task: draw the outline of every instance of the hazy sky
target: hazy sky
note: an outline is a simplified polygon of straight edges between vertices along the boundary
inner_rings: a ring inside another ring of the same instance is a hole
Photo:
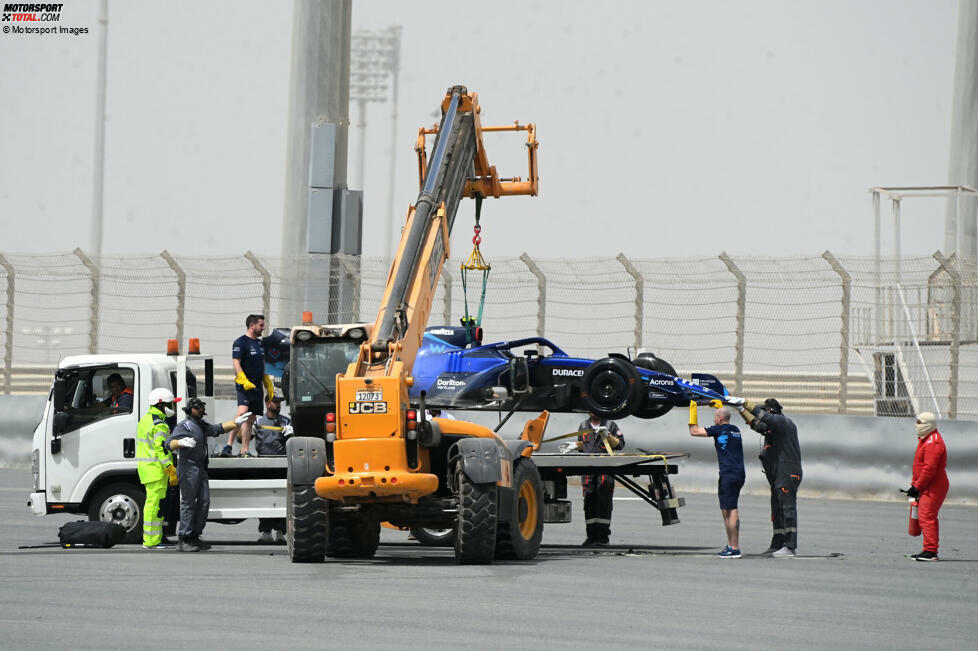
[[[539,126],[540,197],[492,200],[484,206],[483,252],[488,258],[529,253],[545,257],[626,254],[639,257],[762,254],[873,253],[869,186],[946,183],[957,5],[953,0],[920,1],[611,2],[499,0],[485,7],[444,0],[354,0],[353,29],[403,25],[395,198],[397,227],[418,192],[413,147],[417,127],[430,123],[447,87],[461,83],[480,93],[483,125],[533,121]],[[191,4],[110,0],[104,252],[109,253],[170,252],[190,254],[280,253],[292,13],[259,0]],[[60,25],[89,27],[89,35],[0,34],[0,252],[57,251],[90,246],[98,0],[67,0]],[[388,196],[390,106],[371,105],[368,118],[364,254],[379,255]],[[920,200],[904,205],[903,251],[927,254],[943,246],[943,204]],[[526,175],[521,138],[496,136],[486,148],[503,176]],[[456,257],[468,255],[471,202],[462,207],[453,240]],[[349,179],[357,187],[358,130],[351,129]]]

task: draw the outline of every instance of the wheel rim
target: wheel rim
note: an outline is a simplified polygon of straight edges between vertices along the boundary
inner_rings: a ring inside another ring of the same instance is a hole
[[[622,402],[626,393],[627,387],[626,383],[620,375],[611,371],[604,371],[595,380],[593,393],[596,398],[598,403],[607,407],[616,406]]]
[[[537,503],[537,493],[535,488],[532,483],[528,481],[524,481],[520,487],[518,497],[518,515],[520,533],[524,540],[529,540],[534,534],[537,527],[538,518]]]
[[[99,519],[104,522],[115,523],[123,526],[128,531],[132,530],[138,522],[139,516],[139,506],[130,496],[123,494],[109,496],[102,504],[99,513]]]

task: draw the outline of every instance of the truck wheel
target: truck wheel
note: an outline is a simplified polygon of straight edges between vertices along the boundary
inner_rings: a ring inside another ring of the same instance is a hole
[[[413,528],[409,532],[420,544],[435,547],[453,547],[455,540],[455,529],[441,529]]]
[[[537,467],[530,459],[518,460],[514,473],[513,487],[516,495],[513,504],[513,511],[504,518],[500,517],[497,526],[495,550],[495,557],[499,559],[516,560],[527,560],[535,558],[539,549],[543,533],[543,486]]]
[[[609,357],[591,363],[585,371],[582,380],[583,388],[582,393],[588,409],[607,419],[620,419],[632,414],[644,398],[641,377],[633,364],[625,359]]]
[[[676,371],[669,363],[651,353],[640,353],[633,362],[635,366],[663,373],[672,376],[676,376]],[[648,419],[652,419],[660,417],[669,412],[674,406],[669,403],[656,403],[648,404],[647,399],[643,399],[642,403],[636,410],[633,415],[639,418]]]
[[[325,500],[317,495],[313,485],[293,485],[289,481],[288,486],[287,513],[287,540],[290,559],[293,563],[310,562],[323,562],[326,549],[326,507]]]
[[[341,558],[370,558],[375,555],[379,542],[380,522],[362,515],[351,516],[338,514],[331,512],[328,519],[326,556]]]
[[[460,466],[456,471],[456,485],[458,489],[458,510],[456,531],[457,533],[454,545],[456,560],[464,564],[482,564],[491,563],[494,553],[497,523],[497,492],[495,483],[478,484],[471,482]]]
[[[89,508],[89,520],[106,522],[118,524],[126,528],[126,534],[123,543],[140,543],[142,539],[143,517],[142,509],[145,503],[145,490],[140,486],[127,483],[119,483],[110,485],[99,490],[91,501]]]

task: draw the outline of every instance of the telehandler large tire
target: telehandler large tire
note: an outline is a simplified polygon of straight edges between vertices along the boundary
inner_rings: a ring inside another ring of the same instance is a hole
[[[293,485],[289,481],[288,486],[287,515],[287,540],[290,559],[293,563],[308,562],[323,562],[326,554],[326,501],[316,494],[313,485]]]
[[[543,533],[543,487],[537,466],[529,459],[518,459],[515,463],[513,486],[515,492],[512,513],[498,515],[495,549],[495,558],[510,560],[527,560],[535,558],[538,553]]]
[[[455,555],[458,562],[464,564],[482,564],[491,563],[494,555],[497,521],[497,492],[495,483],[476,484],[467,477],[460,466],[456,471],[456,485],[458,489],[458,509],[455,544]]]
[[[330,557],[343,558],[370,558],[375,555],[379,542],[380,522],[363,515],[350,515],[338,513],[331,508],[327,520],[327,536],[326,555]]]

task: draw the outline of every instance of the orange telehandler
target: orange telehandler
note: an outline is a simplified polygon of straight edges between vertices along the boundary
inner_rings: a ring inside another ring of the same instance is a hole
[[[543,483],[530,454],[546,423],[546,413],[528,424],[523,432],[536,432],[536,436],[508,442],[486,427],[458,420],[425,419],[424,393],[417,404],[410,403],[411,370],[426,327],[441,270],[449,255],[449,239],[461,199],[538,194],[535,126],[482,127],[477,94],[459,85],[449,89],[441,105],[442,118],[437,130],[420,130],[418,152],[419,172],[423,170],[421,193],[408,215],[375,323],[370,327],[347,326],[334,332],[314,326],[293,329],[292,337],[298,344],[316,338],[357,353],[343,374],[315,379],[326,392],[335,381],[335,412],[324,413],[323,436],[293,437],[288,443],[288,544],[292,562],[322,562],[325,557],[362,558],[376,554],[381,521],[403,528],[454,529],[456,558],[463,563],[490,563],[494,558],[530,559],[536,556],[543,533]],[[492,131],[527,131],[528,178],[501,179],[487,158],[482,134]],[[437,135],[429,160],[424,145],[428,133]],[[514,360],[513,382],[518,382],[520,360]],[[319,347],[316,354],[329,355],[329,345]]]

